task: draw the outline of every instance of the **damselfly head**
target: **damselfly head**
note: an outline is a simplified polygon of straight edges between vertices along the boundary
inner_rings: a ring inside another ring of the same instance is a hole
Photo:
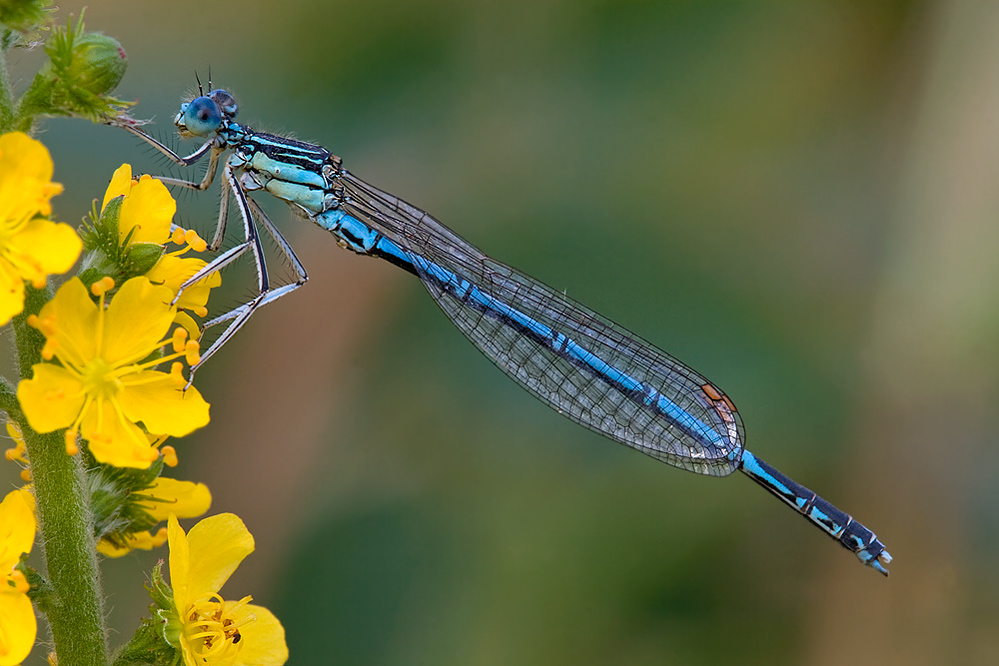
[[[234,98],[226,90],[216,89],[206,95],[200,96],[182,105],[175,119],[175,123],[182,135],[205,137],[217,131],[237,114],[238,108]]]

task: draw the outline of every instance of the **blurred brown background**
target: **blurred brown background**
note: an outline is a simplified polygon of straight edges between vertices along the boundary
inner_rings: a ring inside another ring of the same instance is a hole
[[[328,235],[260,198],[294,243],[312,278],[306,287],[261,312],[197,378],[214,411],[210,427],[176,444],[183,464],[177,475],[210,484],[216,511],[236,511],[257,538],[257,548],[224,591],[271,607],[286,624],[293,664],[674,664],[995,663],[999,640],[999,490],[999,362],[999,5],[986,2],[655,2],[598,0],[221,2],[100,0],[86,9],[88,27],[118,37],[131,59],[120,93],[167,138],[182,94],[194,88],[194,70],[237,95],[244,123],[320,143],[341,156],[351,171],[425,209],[484,250],[583,301],[691,364],[731,394],[746,421],[750,449],[872,527],[896,557],[886,581],[739,475],[720,480],[687,474],[624,449],[559,418],[503,377],[456,332],[414,279],[391,266],[340,251]],[[113,169],[127,160],[139,171],[178,174],[121,131],[60,119],[42,133],[67,192],[56,200],[57,216],[74,224],[102,194]],[[111,622],[124,642],[144,610],[143,575],[165,551],[105,563]],[[213,193],[181,196],[179,222],[209,234],[218,206]],[[212,304],[219,311],[248,296],[253,283],[244,267],[227,272]],[[27,53],[17,65],[28,77],[39,56]],[[62,20],[82,2],[60,2]]]

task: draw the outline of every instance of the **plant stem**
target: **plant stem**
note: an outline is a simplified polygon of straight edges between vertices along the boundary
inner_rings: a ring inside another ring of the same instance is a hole
[[[13,101],[7,65],[7,51],[13,38],[11,29],[4,27],[0,36],[0,131],[5,132],[9,131],[13,124]]]
[[[16,398],[16,389],[4,378],[0,378],[0,410],[4,411],[12,418],[19,418],[21,411]]]
[[[63,432],[40,434],[33,432],[22,417],[20,423],[25,440],[37,503],[39,530],[42,536],[42,551],[54,594],[47,612],[59,666],[105,666],[108,662],[107,640],[89,497],[81,456],[67,456]],[[26,323],[27,314],[38,312],[49,296],[46,290],[36,290],[26,285],[25,311],[14,319],[14,325],[20,374],[24,377],[31,372],[31,365],[40,360],[39,354],[44,338]]]

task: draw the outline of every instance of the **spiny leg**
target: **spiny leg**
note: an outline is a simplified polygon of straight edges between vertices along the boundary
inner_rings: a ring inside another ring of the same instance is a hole
[[[146,142],[159,152],[180,166],[191,166],[209,153],[209,163],[204,178],[199,182],[169,177],[156,177],[165,184],[202,191],[210,186],[218,169],[219,159],[223,150],[215,146],[215,139],[208,141],[188,156],[181,156],[163,143],[136,127],[124,124],[117,124],[122,128]],[[245,241],[217,257],[181,285],[173,302],[177,302],[183,290],[210,274],[221,269],[240,256],[250,246],[251,232],[247,231],[244,235]],[[215,233],[208,249],[215,252],[221,247],[227,223],[229,200],[229,183],[224,183],[222,188],[220,210]],[[256,255],[262,257],[261,253],[255,250]],[[255,228],[251,235],[256,238]],[[261,265],[259,258],[256,265]],[[261,271],[258,267],[258,276]],[[249,227],[253,226],[251,221]]]
[[[291,263],[297,275],[296,285],[300,286],[309,279],[304,266],[295,253],[291,245],[284,237],[255,200],[247,197],[247,200],[250,204],[256,217],[264,223],[265,229],[278,246],[281,252]]]
[[[222,323],[229,322],[223,331],[202,354],[199,362],[192,366],[188,384],[193,380],[194,373],[213,355],[232,338],[258,308],[286,295],[306,283],[308,276],[302,264],[287,241],[256,202],[249,198],[228,163],[223,167],[224,187],[232,191],[244,223],[245,240],[204,267],[182,285],[181,290],[225,266],[248,249],[252,249],[258,281],[258,294],[248,302],[210,320],[201,327],[203,331]],[[290,261],[298,278],[292,283],[272,288],[254,216],[263,224],[266,232],[272,236],[282,254]]]
[[[306,282],[309,276],[288,242],[255,201],[246,196],[246,192],[233,173],[231,165],[227,162],[223,169],[224,177],[220,202],[220,211],[214,236],[208,248],[214,252],[222,245],[227,224],[230,190],[235,197],[244,225],[244,241],[223,253],[203,267],[181,285],[173,302],[176,303],[185,289],[236,260],[248,249],[252,249],[258,281],[258,295],[248,302],[210,320],[202,326],[202,331],[225,322],[231,322],[201,356],[199,362],[192,366],[188,386],[193,380],[194,372],[226,343],[246,322],[256,309],[289,293]],[[181,156],[160,141],[133,126],[119,125],[148,144],[178,165],[191,166],[208,154],[209,162],[205,175],[200,182],[168,177],[158,177],[165,184],[196,190],[206,190],[213,181],[222,151],[213,138],[188,156]],[[280,251],[291,263],[297,276],[295,282],[272,289],[262,248],[253,215],[264,224],[265,231],[274,239]]]
[[[155,149],[177,164],[183,166],[189,166],[197,162],[208,152],[215,140],[213,137],[188,156],[181,156],[176,152],[165,144],[142,130],[135,124],[112,121],[107,124],[122,128],[150,145]]]
[[[116,124],[148,144],[179,166],[190,166],[201,160],[205,155],[209,154],[209,164],[202,181],[198,182],[167,177],[159,177],[158,179],[166,183],[197,190],[206,190],[211,184],[215,176],[219,162],[219,158],[223,150],[214,138],[206,142],[191,154],[186,156],[182,156],[160,141],[134,126],[125,124]]]

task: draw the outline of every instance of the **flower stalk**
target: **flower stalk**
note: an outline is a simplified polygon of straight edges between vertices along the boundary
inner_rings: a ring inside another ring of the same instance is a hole
[[[39,528],[42,535],[41,551],[46,564],[52,595],[47,614],[55,649],[60,664],[78,666],[102,666],[108,663],[102,596],[89,501],[81,456],[66,456],[61,433],[37,434],[22,424],[33,476]]]
[[[106,631],[90,501],[81,456],[66,456],[61,432],[42,434],[32,431],[21,414],[17,414],[31,464],[39,528],[42,535],[41,551],[47,567],[51,596],[46,610],[56,653],[62,666],[102,666],[108,663]],[[38,312],[51,295],[47,290],[27,287],[24,312],[13,319],[20,373],[23,377],[39,359],[45,338],[26,323],[27,316]]]

